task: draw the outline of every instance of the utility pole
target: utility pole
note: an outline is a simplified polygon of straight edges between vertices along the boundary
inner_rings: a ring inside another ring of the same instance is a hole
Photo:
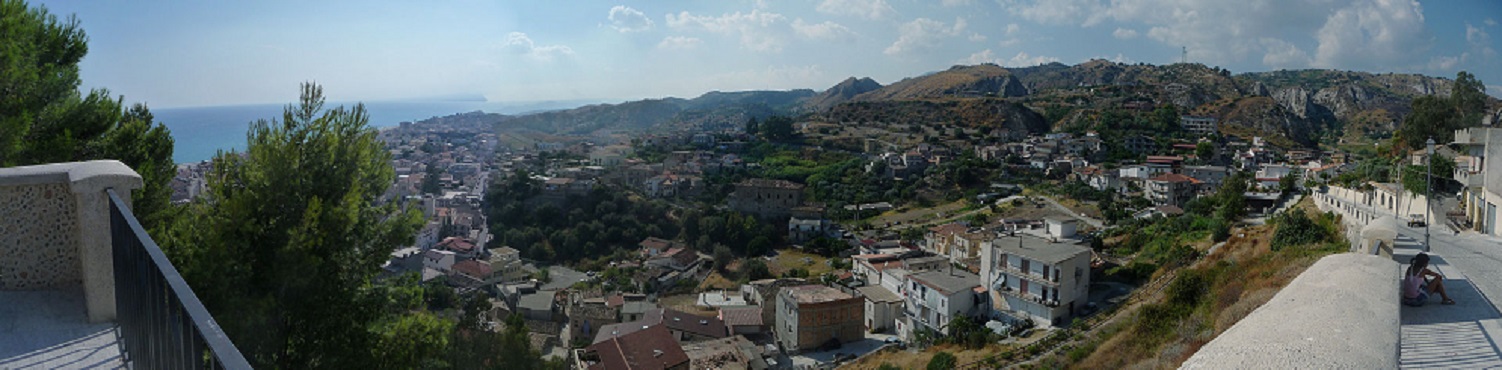
[[[1430,243],[1430,229],[1432,221],[1431,210],[1431,202],[1433,193],[1432,168],[1433,157],[1435,150],[1435,142],[1431,136],[1426,142],[1426,176],[1426,193],[1425,204],[1426,208],[1425,237],[1424,248],[1425,252],[1429,252],[1431,248]]]

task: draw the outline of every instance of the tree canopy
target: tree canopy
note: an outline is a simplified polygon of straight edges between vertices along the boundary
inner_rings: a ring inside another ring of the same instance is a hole
[[[177,266],[227,332],[252,362],[260,367],[297,368],[377,368],[385,365],[384,353],[371,353],[372,344],[381,343],[381,336],[369,329],[384,321],[397,331],[413,334],[444,334],[422,317],[389,319],[384,309],[388,298],[371,288],[371,282],[392,249],[410,241],[421,220],[420,212],[376,201],[396,176],[362,105],[325,110],[321,86],[303,84],[299,104],[286,106],[281,120],[261,120],[250,124],[245,154],[219,152],[209,175],[207,200],[194,204],[163,244]]]
[[[105,159],[115,159],[131,167],[143,177],[144,187],[132,193],[133,210],[147,228],[155,232],[169,215],[170,181],[175,172],[172,156],[174,142],[165,126],[154,122],[154,117],[143,103],[126,107],[123,98],[112,99],[108,90],[96,89],[85,95],[79,92],[80,81],[78,64],[87,53],[87,37],[76,19],[71,17],[62,21],[42,7],[30,8],[24,1],[0,0],[0,87],[0,167]]]
[[[1487,99],[1485,85],[1468,72],[1462,71],[1458,73],[1448,98],[1435,95],[1420,96],[1411,102],[1412,112],[1404,117],[1393,137],[1395,154],[1407,154],[1403,151],[1425,149],[1427,139],[1433,138],[1439,144],[1452,142],[1455,129],[1478,126],[1484,114]]]

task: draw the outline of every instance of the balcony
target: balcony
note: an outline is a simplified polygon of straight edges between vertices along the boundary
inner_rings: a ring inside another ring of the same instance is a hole
[[[117,161],[92,161],[0,169],[0,246],[0,311],[0,368],[199,368],[250,369],[249,365],[132,214],[129,207],[130,191],[141,187],[141,179],[133,170]]]
[[[1059,302],[1051,300],[1044,300],[1043,297],[1033,294],[1022,292],[1018,290],[1007,287],[998,291],[1002,294],[1014,297],[1025,300],[1025,301],[1042,305],[1050,308],[1059,307]]]
[[[1004,272],[1009,276],[1024,278],[1029,281],[1038,283],[1050,287],[1058,287],[1059,283],[1046,276],[1039,274],[1035,274],[1028,271],[1024,271],[1010,265],[1004,266],[997,266],[999,270]]]

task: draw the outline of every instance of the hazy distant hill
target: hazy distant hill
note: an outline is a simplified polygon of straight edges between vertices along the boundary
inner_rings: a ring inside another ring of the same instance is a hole
[[[1176,105],[1181,113],[1213,116],[1224,122],[1222,134],[1263,136],[1283,146],[1315,146],[1323,135],[1353,142],[1387,137],[1413,98],[1428,94],[1449,95],[1451,79],[1410,74],[1382,74],[1326,70],[1303,70],[1234,74],[1224,69],[1197,64],[1146,65],[1093,60],[1071,66],[1059,63],[1011,69],[991,64],[952,67],[946,70],[906,79],[884,86],[871,79],[851,77],[825,90],[710,92],[692,99],[669,98],[596,105],[516,117],[502,125],[563,134],[582,134],[602,130],[637,131],[683,126],[726,125],[776,114],[802,115],[806,118],[844,122],[883,121],[888,123],[939,122],[968,127],[995,127],[1028,132],[1044,132],[1051,128],[1085,123],[1097,115],[1084,113],[1167,105]],[[1074,113],[1050,116],[1053,122],[1040,118],[1046,109]]]

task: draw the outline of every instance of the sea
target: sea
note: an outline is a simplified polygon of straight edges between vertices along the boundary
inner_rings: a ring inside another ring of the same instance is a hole
[[[285,104],[243,105],[152,109],[153,117],[169,129],[175,141],[173,158],[175,163],[189,163],[210,160],[219,150],[234,151],[245,148],[247,130],[252,122],[259,120],[281,119]],[[389,101],[363,102],[370,117],[371,127],[387,127],[396,126],[405,121],[415,122],[430,118],[462,113],[480,111],[488,113],[522,114],[575,107],[602,102],[580,100],[566,101],[516,102],[465,101]],[[354,102],[330,102],[325,104],[326,110],[342,106],[352,109]]]

